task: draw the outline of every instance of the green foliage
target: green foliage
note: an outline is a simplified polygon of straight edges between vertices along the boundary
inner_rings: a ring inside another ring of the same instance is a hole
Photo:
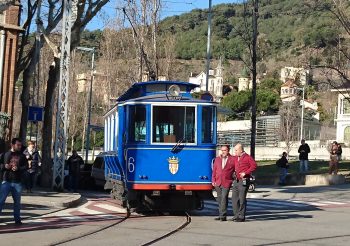
[[[252,90],[245,90],[247,91],[233,92],[224,97],[222,104],[223,106],[231,109],[235,113],[230,117],[234,119],[240,117],[243,115],[248,115],[252,105],[251,101],[252,99]],[[257,90],[257,111],[266,113],[273,114],[277,112],[281,103],[280,97],[278,93],[266,87],[259,87]],[[269,81],[274,80],[272,79],[268,80]]]
[[[297,48],[307,46],[321,48],[336,47],[338,35],[340,31],[336,26],[336,20],[330,17],[330,6],[328,2],[318,1],[316,5],[309,0],[307,4],[302,0],[261,0],[259,4],[259,17],[258,22],[259,34],[262,40],[258,40],[259,53],[259,57],[272,58],[289,50],[295,55],[300,55],[304,52]],[[246,28],[244,24],[244,14],[249,18],[252,16],[249,9],[248,13],[244,13],[243,5],[239,3],[221,4],[213,7],[212,24],[212,56],[216,58],[223,56],[229,59],[239,59],[246,50],[247,46],[237,32],[237,30],[245,32]],[[178,58],[186,59],[199,58],[205,58],[206,54],[207,18],[207,11],[197,9],[188,13],[177,16],[169,17],[160,22],[160,30],[171,30],[177,37],[176,53]],[[248,19],[249,25],[252,21]]]
[[[257,111],[260,112],[276,113],[278,110],[281,102],[279,94],[274,92],[269,89],[268,88],[264,89],[259,88],[257,91]]]
[[[278,94],[280,90],[282,83],[279,79],[271,78],[266,78],[260,82],[259,89],[262,89],[271,90]]]

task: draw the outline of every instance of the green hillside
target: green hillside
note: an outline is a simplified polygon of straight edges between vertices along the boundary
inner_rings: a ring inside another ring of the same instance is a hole
[[[297,56],[301,54],[304,47],[323,48],[337,44],[338,35],[342,31],[329,12],[329,6],[324,1],[290,0],[261,0],[259,12],[260,17],[258,21],[260,56],[269,59],[278,57],[289,54]],[[188,13],[177,16],[168,17],[160,23],[160,28],[163,33],[169,32],[175,34],[177,43],[176,48],[177,58],[184,59],[198,59],[205,58],[206,51],[207,33],[207,10],[196,9]],[[236,59],[240,57],[245,47],[241,39],[237,34],[237,30],[242,30],[244,23],[244,10],[242,4],[221,4],[213,7],[212,31],[212,54],[215,59],[223,55],[226,59]]]

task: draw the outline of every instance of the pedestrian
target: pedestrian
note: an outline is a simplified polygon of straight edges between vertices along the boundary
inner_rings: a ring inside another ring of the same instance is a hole
[[[38,151],[36,150],[35,143],[32,141],[28,141],[27,146],[28,146],[23,152],[26,157],[28,162],[28,166],[25,175],[25,184],[27,193],[32,193],[32,190],[35,184],[35,183],[40,161],[40,157]]]
[[[336,141],[335,140],[331,146],[330,153],[329,170],[329,172],[328,172],[330,175],[333,174],[337,175],[338,169],[338,145]]]
[[[229,152],[230,148],[227,144],[221,147],[221,154],[217,157],[215,159],[213,167],[212,178],[212,183],[217,193],[217,200],[219,208],[219,217],[215,218],[215,220],[226,221],[227,219],[227,210],[228,196],[230,188],[232,184],[232,175],[234,171],[234,167],[233,158]]]
[[[84,163],[83,158],[79,156],[76,150],[73,150],[72,152],[72,156],[69,157],[67,162],[69,173],[69,190],[72,191],[76,192],[78,187],[79,182],[80,166],[85,164]]]
[[[257,165],[254,159],[244,151],[244,148],[242,144],[238,144],[235,146],[234,167],[234,177],[232,191],[232,203],[233,211],[234,217],[233,215],[232,221],[239,222],[245,222],[246,207],[247,203],[246,197],[249,186],[249,181],[253,171],[256,171]]]
[[[341,144],[336,142],[337,141],[334,141],[337,146],[337,151],[338,163],[338,165],[341,160],[342,150]]]
[[[22,225],[20,213],[21,201],[21,193],[22,189],[21,180],[22,173],[26,170],[28,164],[25,156],[21,150],[22,148],[22,141],[18,138],[13,138],[11,142],[11,150],[5,153],[4,158],[4,164],[2,167],[3,175],[3,179],[1,188],[0,207],[0,213],[1,213],[7,197],[10,192],[11,192],[14,203],[13,213],[14,215],[15,225]]]
[[[300,173],[307,173],[309,168],[308,167],[308,154],[310,153],[310,149],[309,145],[305,142],[305,139],[302,139],[301,142],[301,144],[298,150],[299,155],[299,159],[300,163],[299,170]]]
[[[286,185],[286,178],[289,166],[287,156],[287,152],[283,152],[282,155],[282,156],[278,161],[277,159],[276,165],[279,167],[280,171],[280,176],[279,185]]]

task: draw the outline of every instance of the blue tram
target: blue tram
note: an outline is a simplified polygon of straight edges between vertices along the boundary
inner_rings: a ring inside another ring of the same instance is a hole
[[[112,189],[111,194],[115,199],[120,200],[125,207],[146,207],[152,209],[187,210],[201,207],[203,198],[211,197],[212,188],[211,181],[212,165],[216,151],[216,115],[217,105],[210,96],[200,99],[193,98],[190,92],[197,86],[186,82],[170,81],[153,81],[136,83],[118,99],[116,105],[104,115],[105,125],[104,156],[106,181]]]

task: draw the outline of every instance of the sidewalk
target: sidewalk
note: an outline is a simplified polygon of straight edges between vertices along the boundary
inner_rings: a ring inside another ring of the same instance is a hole
[[[64,192],[60,193],[49,190],[39,189],[40,190],[35,190],[31,193],[22,192],[21,203],[21,215],[22,219],[39,216],[44,214],[51,213],[58,210],[70,207],[74,207],[80,204],[81,200],[81,195],[78,193],[70,193]],[[5,203],[5,205],[1,215],[0,216],[0,224],[3,223],[13,221],[13,200],[10,194]]]

